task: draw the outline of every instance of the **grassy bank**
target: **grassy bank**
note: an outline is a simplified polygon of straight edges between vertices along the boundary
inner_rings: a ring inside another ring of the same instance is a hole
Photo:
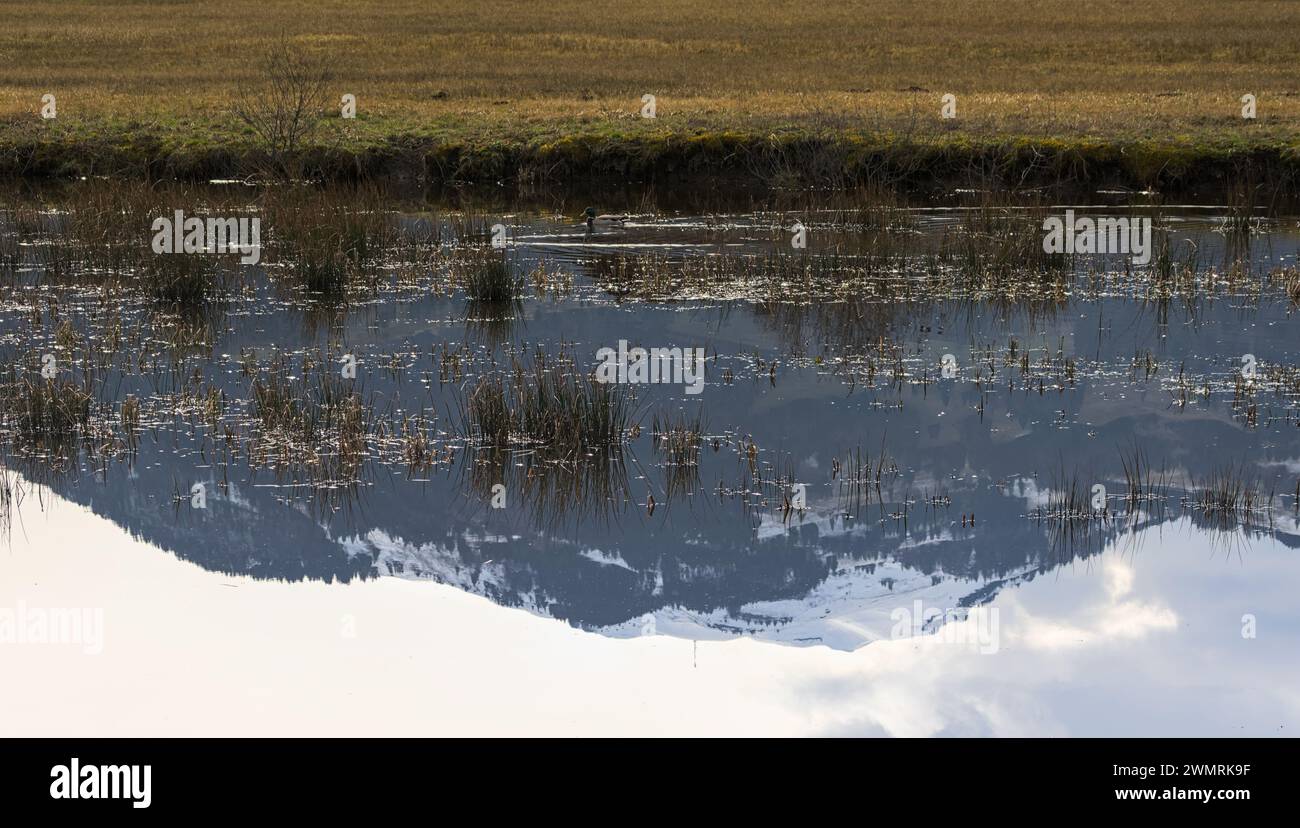
[[[295,154],[304,176],[339,181],[408,176],[434,185],[511,183],[525,189],[637,182],[664,188],[697,186],[720,178],[776,188],[886,186],[919,192],[934,187],[1014,185],[1058,187],[1107,185],[1177,192],[1225,192],[1262,187],[1270,193],[1295,194],[1300,177],[1300,142],[1262,133],[1251,136],[1092,137],[1056,138],[1025,135],[907,134],[850,130],[815,130],[795,124],[759,131],[709,127],[600,129],[554,125],[530,135],[466,136],[453,129],[441,130],[378,122],[367,129],[322,135]],[[11,125],[0,130],[0,176],[27,178],[94,176],[205,179],[256,176],[266,169],[269,156],[260,144],[211,124],[184,129],[106,121],[48,128]]]
[[[281,44],[318,62],[328,74],[311,129],[293,151],[304,173],[321,177],[418,176],[428,181],[558,187],[631,178],[664,187],[687,186],[718,176],[768,187],[822,186],[1098,183],[1176,189],[1227,183],[1290,188],[1300,163],[1300,83],[1293,72],[1300,7],[1293,3],[1156,0],[1141,5],[1104,0],[1082,6],[1014,0],[914,3],[890,0],[817,6],[761,0],[720,8],[697,1],[584,3],[327,2],[234,0],[217,6],[144,2],[103,4],[44,1],[7,3],[0,53],[0,175],[11,177],[106,175],[204,178],[245,176],[265,167],[267,142],[236,113],[242,100],[267,81],[261,57]],[[44,121],[39,114],[43,94],[55,95],[58,117]],[[341,95],[356,95],[357,119],[340,118]],[[1241,95],[1257,99],[1257,119],[1241,119]],[[940,117],[943,94],[956,95],[956,119]],[[656,96],[656,118],[640,117],[644,94]]]

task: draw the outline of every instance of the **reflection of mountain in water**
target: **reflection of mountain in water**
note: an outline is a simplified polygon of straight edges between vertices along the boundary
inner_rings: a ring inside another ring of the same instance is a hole
[[[808,482],[809,511],[786,522],[710,494],[720,480],[735,485],[735,454],[704,452],[698,491],[686,497],[663,498],[654,513],[633,504],[607,521],[591,518],[541,526],[522,497],[503,513],[491,512],[455,472],[417,483],[380,465],[347,509],[322,514],[308,505],[312,494],[279,488],[267,474],[222,485],[187,427],[143,443],[134,467],[112,461],[103,475],[54,479],[52,488],[148,541],[211,570],[274,579],[339,581],[388,575],[438,581],[608,635],[637,635],[645,629],[694,637],[748,635],[785,642],[850,648],[889,634],[891,612],[914,603],[940,610],[988,603],[1002,590],[1100,549],[1124,530],[1099,524],[1068,542],[1028,517],[1058,470],[1086,481],[1119,480],[1119,450],[1137,443],[1154,462],[1203,476],[1229,459],[1284,462],[1300,457],[1300,435],[1295,428],[1247,430],[1217,401],[1175,409],[1160,381],[1127,383],[1124,365],[1149,351],[1171,371],[1190,360],[1189,372],[1219,370],[1214,354],[1256,353],[1264,360],[1294,363],[1292,324],[1283,307],[1244,310],[1225,302],[1159,323],[1140,303],[1118,300],[1076,304],[1044,318],[1028,319],[983,304],[966,315],[919,303],[905,314],[750,311],[706,303],[624,306],[582,301],[531,304],[514,335],[551,349],[572,339],[579,356],[623,339],[654,345],[706,345],[723,359],[708,366],[706,393],[696,400],[655,388],[644,399],[674,413],[700,405],[708,434],[753,439],[769,462]],[[1007,390],[1017,371],[1002,360],[996,381],[889,386],[836,373],[883,339],[896,344],[915,370],[953,352],[969,373],[981,348],[1002,358],[1011,338],[1036,361],[1059,351],[1101,367],[1066,390]],[[428,298],[342,314],[330,333],[369,367],[397,351],[426,355],[445,341],[463,341],[462,303]],[[830,459],[857,448],[885,451],[900,470],[885,503],[845,510],[829,472]],[[292,311],[229,316],[213,353],[324,344]],[[420,387],[412,368],[405,401],[382,371],[370,370],[366,386],[384,398],[447,408],[441,389]],[[247,383],[231,366],[204,366],[205,381],[221,387],[229,399],[248,399]],[[198,511],[174,496],[199,480],[207,485],[207,508]],[[641,504],[657,470],[647,460],[645,479],[633,474],[631,500]],[[951,498],[951,506],[925,507],[928,494]],[[756,372],[750,354],[781,367]],[[912,504],[906,518],[892,516],[905,499]],[[734,369],[734,384],[719,376]]]
[[[1025,518],[1037,496],[1031,480],[1003,487],[976,485],[953,491],[953,499],[980,516],[977,529],[960,527],[953,509],[911,515],[906,524],[873,504],[857,520],[844,518],[835,497],[812,498],[805,516],[782,523],[779,515],[765,514],[757,521],[737,505],[672,505],[652,519],[635,510],[608,524],[591,521],[565,531],[542,531],[466,501],[453,475],[416,484],[397,474],[364,490],[351,510],[322,520],[304,505],[283,502],[281,488],[233,484],[226,493],[210,478],[205,510],[173,499],[175,469],[148,460],[144,449],[135,469],[111,465],[106,482],[88,477],[55,481],[54,490],[127,528],[134,535],[211,570],[263,578],[338,580],[387,575],[444,582],[493,600],[617,636],[641,634],[651,623],[655,632],[696,637],[747,635],[783,642],[852,648],[889,634],[891,612],[920,600],[927,609],[949,610],[987,603],[1002,589],[1099,550],[1122,531],[1118,524],[1092,526],[1073,546],[1054,540],[1050,527]]]

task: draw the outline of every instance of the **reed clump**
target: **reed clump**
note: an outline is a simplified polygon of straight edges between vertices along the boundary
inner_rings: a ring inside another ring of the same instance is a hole
[[[352,290],[372,290],[376,287],[391,254],[406,247],[396,221],[383,207],[381,194],[368,189],[357,191],[335,189],[319,190],[307,187],[290,187],[266,194],[262,205],[277,263],[287,271],[291,284],[311,294],[340,297]]]
[[[88,387],[66,378],[45,378],[34,372],[27,372],[0,386],[0,411],[3,415],[4,429],[10,438],[20,449],[49,451],[60,455],[68,453],[79,434],[83,434],[90,424],[93,395]]]
[[[1287,268],[1282,274],[1282,283],[1287,296],[1293,305],[1300,305],[1300,269],[1294,268]]]
[[[680,494],[688,494],[699,489],[700,458],[703,435],[702,414],[697,412],[693,417],[683,412],[676,415],[664,415],[656,414],[652,421],[651,431],[655,446],[663,458],[665,490],[669,500]]]
[[[631,400],[625,386],[600,383],[592,377],[576,375],[569,363],[550,364],[536,359],[530,366],[515,362],[513,370],[507,378],[497,375],[483,377],[460,404],[460,418],[473,440],[479,445],[497,447],[532,445],[563,455],[573,456],[597,447],[622,445],[632,418]]]
[[[153,248],[155,219],[174,220],[176,209],[183,208],[188,215],[204,219],[242,209],[234,204],[181,185],[153,185],[132,181],[81,183],[67,197],[70,209],[50,209],[39,203],[20,203],[10,210],[9,233],[0,227],[0,273],[15,274],[24,267],[43,284],[100,289],[109,293],[141,294],[163,304],[191,307],[203,305],[228,286],[238,252],[226,251],[157,253]]]
[[[225,280],[219,264],[214,258],[199,255],[181,254],[166,254],[141,258],[135,269],[137,283],[143,293],[160,304],[183,307],[201,306],[215,295]]]
[[[1245,468],[1229,465],[1211,471],[1205,478],[1196,481],[1192,501],[1193,505],[1203,513],[1226,519],[1235,519],[1249,516],[1253,513],[1265,510],[1271,505],[1274,496],[1263,493],[1258,479]]]
[[[503,252],[486,247],[472,247],[466,249],[456,258],[451,267],[453,279],[464,291],[468,299],[473,302],[491,305],[506,305],[517,302],[520,298],[524,287],[524,278],[518,274],[513,259]]]
[[[140,399],[133,395],[127,395],[120,405],[119,418],[123,431],[131,436],[139,428],[141,411]]]
[[[356,389],[354,380],[342,378],[331,371],[334,361],[319,359],[306,361],[301,377],[292,377],[284,360],[276,361],[253,381],[250,394],[252,413],[262,430],[262,437],[283,463],[302,463],[315,467],[326,480],[352,479],[366,458],[372,431],[373,409]]]
[[[1162,513],[1171,482],[1169,472],[1162,466],[1158,471],[1154,467],[1145,450],[1135,444],[1129,451],[1120,453],[1120,460],[1125,482],[1124,502],[1127,513],[1132,514],[1145,506],[1149,506]]]

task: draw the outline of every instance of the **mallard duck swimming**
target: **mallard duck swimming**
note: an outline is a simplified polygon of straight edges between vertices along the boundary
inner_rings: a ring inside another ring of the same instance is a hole
[[[597,215],[594,207],[587,207],[584,212],[585,221],[589,231],[593,231],[598,228],[603,228],[622,227],[628,219],[628,215],[617,215],[607,214]]]

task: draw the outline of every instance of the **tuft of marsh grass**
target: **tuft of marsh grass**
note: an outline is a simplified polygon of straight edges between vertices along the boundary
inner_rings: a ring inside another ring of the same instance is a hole
[[[516,274],[513,260],[503,252],[484,247],[471,247],[462,252],[452,264],[452,273],[454,281],[463,288],[467,297],[473,302],[488,304],[506,304],[518,301],[525,285],[523,277]]]
[[[47,451],[62,456],[67,454],[78,435],[84,432],[90,422],[93,395],[87,387],[65,378],[43,378],[33,372],[27,372],[0,387],[0,408],[6,428],[14,442],[21,448]]]
[[[1204,478],[1196,481],[1191,503],[1203,513],[1225,520],[1233,520],[1249,517],[1252,513],[1270,509],[1274,495],[1263,493],[1258,480],[1247,468],[1229,464],[1213,471]]]
[[[144,293],[161,304],[184,307],[200,306],[213,297],[224,280],[219,263],[213,258],[201,255],[181,254],[146,256],[137,264],[135,272],[138,285]]]
[[[309,293],[335,297],[342,297],[352,290],[374,290],[390,257],[410,249],[417,241],[402,231],[394,217],[385,209],[383,195],[372,187],[355,190],[335,188],[323,189],[295,186],[270,191],[265,195],[262,205],[277,262],[286,268],[291,284]]]
[[[1157,471],[1153,468],[1145,450],[1135,444],[1129,452],[1121,452],[1120,460],[1126,486],[1124,501],[1127,513],[1132,514],[1145,505],[1155,505],[1159,512],[1165,501],[1170,483],[1170,475],[1164,467]]]
[[[698,411],[693,418],[683,412],[677,416],[656,414],[652,421],[651,431],[656,449],[662,454],[665,471],[665,490],[670,501],[675,495],[695,492],[699,487],[700,453],[703,438],[702,416]]]
[[[884,437],[874,461],[869,451],[864,453],[860,445],[847,452],[843,461],[837,455],[831,458],[831,479],[838,482],[839,507],[842,514],[855,516],[870,507],[873,496],[883,511],[886,498],[885,490],[899,477],[899,470],[895,461],[888,456],[885,449]]]
[[[460,429],[479,450],[470,466],[470,488],[487,498],[495,484],[504,483],[512,497],[519,497],[530,507],[537,526],[552,526],[560,520],[593,517],[607,521],[631,501],[623,453],[629,439],[635,436],[630,396],[625,386],[603,384],[575,372],[572,360],[563,355],[553,362],[540,352],[527,361],[513,360],[509,371],[483,376],[464,398],[458,398]]]
[[[477,445],[498,447],[534,445],[567,457],[581,454],[592,448],[621,445],[624,441],[632,415],[631,401],[625,386],[598,383],[594,378],[575,375],[570,364],[550,364],[536,357],[529,366],[516,361],[508,380],[496,375],[482,377],[466,398],[459,400],[461,418]]]
[[[0,276],[11,279],[17,275],[24,262],[22,244],[25,235],[21,227],[22,221],[16,211],[0,212]]]
[[[1070,256],[1044,252],[1042,224],[1048,210],[1042,207],[1020,208],[1005,202],[1005,197],[987,196],[983,202],[962,212],[960,224],[945,234],[937,257],[939,262],[955,269],[956,281],[970,294],[1012,295],[1029,291],[1062,291],[1068,288],[1073,266]]]
[[[1300,269],[1294,268],[1287,268],[1281,274],[1281,278],[1284,289],[1288,297],[1293,305],[1300,305]]]
[[[403,461],[411,473],[426,471],[440,461],[439,453],[435,445],[435,431],[431,422],[420,416],[403,415],[398,431]]]
[[[119,417],[122,429],[129,437],[139,428],[141,408],[139,399],[133,395],[127,395],[120,404]]]
[[[66,195],[67,209],[53,210],[42,204],[19,204],[9,211],[9,222],[0,222],[0,272],[13,273],[21,266],[45,284],[96,287],[108,293],[138,293],[168,305],[197,306],[209,301],[229,286],[238,254],[231,252],[156,254],[152,248],[152,222],[159,217],[171,218],[176,208],[182,208],[192,216],[211,216],[243,209],[208,192],[181,185],[151,185],[135,181],[84,182]],[[27,258],[5,252],[15,246],[32,250]],[[3,229],[3,223],[14,229],[10,234]]]
[[[1045,506],[1038,507],[1035,513],[1038,518],[1068,527],[1077,523],[1085,525],[1096,518],[1108,522],[1110,515],[1108,505],[1104,504],[1099,508],[1094,508],[1092,501],[1092,484],[1080,475],[1078,471],[1067,473],[1062,465],[1053,475]]]
[[[250,394],[251,409],[277,464],[303,464],[325,483],[354,480],[367,456],[372,427],[373,409],[355,388],[355,381],[344,379],[332,372],[335,360],[305,359],[301,377],[290,377],[288,365],[280,359],[253,380]]]

